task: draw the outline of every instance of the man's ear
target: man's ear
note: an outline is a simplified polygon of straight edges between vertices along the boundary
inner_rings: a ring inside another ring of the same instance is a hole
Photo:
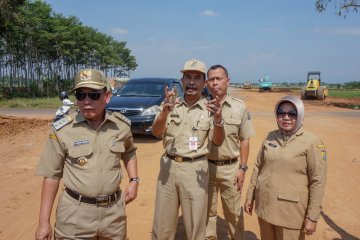
[[[112,95],[111,91],[107,90],[105,93],[105,100],[106,104],[109,103],[110,99],[111,99]]]

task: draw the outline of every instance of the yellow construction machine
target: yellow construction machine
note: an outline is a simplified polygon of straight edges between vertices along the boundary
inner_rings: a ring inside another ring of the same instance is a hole
[[[307,79],[307,85],[302,88],[301,93],[301,98],[302,100],[311,99],[324,100],[328,95],[328,88],[325,86],[321,86],[320,72],[318,71],[311,71],[313,72],[308,72]]]

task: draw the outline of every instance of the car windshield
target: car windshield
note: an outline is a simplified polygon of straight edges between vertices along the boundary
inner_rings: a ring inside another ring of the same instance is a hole
[[[129,82],[119,89],[117,93],[118,96],[162,96],[164,92],[164,83],[158,82],[141,82],[131,83]]]

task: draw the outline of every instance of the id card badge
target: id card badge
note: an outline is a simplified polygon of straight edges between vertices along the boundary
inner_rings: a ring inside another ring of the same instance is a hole
[[[189,138],[189,150],[197,150],[198,148],[198,138],[194,136],[190,137]]]

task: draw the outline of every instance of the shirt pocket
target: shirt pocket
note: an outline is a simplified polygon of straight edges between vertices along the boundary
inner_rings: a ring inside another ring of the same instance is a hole
[[[169,137],[176,137],[178,134],[180,130],[180,125],[182,121],[182,119],[178,118],[171,118],[168,120],[166,134]]]
[[[280,147],[270,142],[265,142],[264,149],[264,153],[265,167],[269,167],[275,163],[276,159],[276,154],[277,148],[279,148]]]
[[[201,146],[204,144],[205,140],[207,137],[210,129],[210,125],[208,121],[199,121],[198,124],[194,125],[193,128],[195,130],[194,132],[194,136],[197,136],[198,140],[198,145]]]
[[[227,136],[231,136],[233,135],[238,136],[239,129],[241,124],[241,119],[231,118],[227,118],[225,121],[225,127],[226,131],[225,131]]]
[[[294,192],[286,191],[280,191],[277,196],[278,200],[283,200],[291,202],[295,202],[296,203],[300,201],[300,198],[298,194]]]
[[[80,167],[83,168],[89,166],[93,164],[91,160],[90,162],[90,159],[93,155],[93,150],[91,146],[87,145],[87,146],[74,147],[70,148],[69,147],[68,156],[66,159],[67,162],[76,167]]]
[[[119,142],[114,142],[114,143],[110,145],[110,158],[112,159],[109,159],[112,164],[112,166],[110,167],[116,168],[120,168],[120,163],[121,153],[122,155],[125,151],[124,142],[122,141],[117,141]]]

